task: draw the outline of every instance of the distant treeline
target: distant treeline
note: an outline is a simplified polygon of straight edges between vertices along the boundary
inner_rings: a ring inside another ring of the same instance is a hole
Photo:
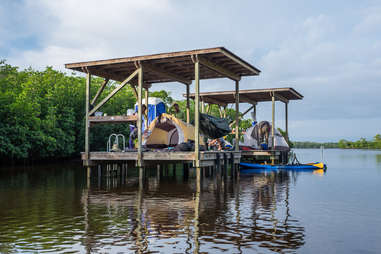
[[[74,74],[69,75],[49,67],[42,71],[37,71],[30,68],[20,71],[18,67],[12,66],[0,60],[0,162],[9,163],[13,161],[45,160],[78,156],[84,149],[85,86],[85,78]],[[129,124],[108,124],[106,125],[98,125],[91,128],[90,141],[92,151],[106,150],[106,145],[109,135],[113,133],[121,133],[128,137],[129,133]],[[133,90],[130,86],[126,86],[101,108],[101,111],[110,115],[125,115],[128,109],[133,109],[136,102]],[[169,92],[162,90],[149,93],[151,97],[160,97],[169,107],[174,101]],[[91,94],[93,97],[104,80],[100,78],[92,78]],[[177,101],[180,107],[180,113],[176,116],[182,120],[186,119],[186,100]],[[106,87],[98,101],[102,99],[120,84],[112,81]],[[240,120],[240,130],[248,128],[251,124],[251,120]],[[227,108],[227,117],[231,122],[235,117],[235,110]],[[209,114],[219,116],[219,110],[216,105],[212,105]],[[193,121],[194,111],[194,104],[191,100],[191,121]]]
[[[362,138],[354,142],[345,140],[340,140],[338,144],[339,148],[348,149],[381,149],[381,135],[379,134],[378,134],[371,140],[367,140],[364,138]]]
[[[324,148],[339,148],[338,143],[330,142],[321,143],[317,142],[311,142],[307,141],[303,142],[297,141],[293,141],[293,147],[296,148],[319,148],[322,146],[324,146]]]
[[[372,140],[367,140],[364,138],[362,138],[356,141],[348,141],[343,139],[336,143],[334,142],[318,143],[320,142],[305,142],[293,141],[293,147],[296,148],[319,148],[324,145],[324,148],[331,148],[352,149],[381,149],[381,135],[377,134]]]

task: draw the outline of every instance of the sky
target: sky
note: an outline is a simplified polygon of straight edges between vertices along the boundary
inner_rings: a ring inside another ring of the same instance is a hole
[[[354,140],[362,137],[370,139],[381,131],[381,1],[323,0],[319,1],[299,0],[286,1],[278,0],[258,1],[254,0],[226,1],[195,0],[191,1],[171,0],[62,0],[58,1],[44,0],[0,0],[0,59],[5,59],[7,63],[25,68],[43,69],[48,65],[65,72],[64,63],[104,59],[223,46],[261,70],[260,76],[243,78],[239,86],[243,89],[292,87],[305,96],[303,100],[289,102],[289,130],[291,139],[301,141],[337,141],[341,139]],[[201,92],[235,89],[233,81],[222,79],[201,81]],[[153,90],[166,89],[176,99],[181,99],[186,87],[178,83],[154,84]],[[271,103],[259,103],[257,107],[257,120],[271,120]],[[284,104],[276,102],[276,126],[284,129]],[[242,112],[250,105],[241,104]]]

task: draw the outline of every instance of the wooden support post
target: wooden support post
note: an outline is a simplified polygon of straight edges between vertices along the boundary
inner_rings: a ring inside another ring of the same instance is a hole
[[[223,112],[220,105],[219,107],[218,105],[220,116],[220,118],[223,118]]]
[[[200,167],[200,162],[199,155],[200,157],[199,148],[200,141],[199,130],[199,113],[200,115],[199,109],[199,105],[200,99],[199,95],[200,91],[199,92],[200,87],[199,74],[199,63],[197,57],[194,58],[195,72],[195,117],[195,134],[194,132],[195,138],[195,164],[197,172],[198,176],[199,175]]]
[[[137,101],[138,99],[138,93],[135,85],[131,85],[131,86],[133,90],[134,95]]]
[[[139,170],[139,186],[143,186],[144,174],[144,167],[140,167],[138,168]]]
[[[187,94],[186,101],[186,121],[189,125],[190,121],[190,102],[189,97],[190,89],[190,85],[188,85],[190,84],[186,85],[186,96]]]
[[[235,177],[234,164],[234,153],[231,152],[230,155],[230,162],[229,160],[230,166],[230,168],[231,172],[230,170],[231,177]]]
[[[213,105],[209,104],[208,103],[206,110],[206,114],[210,114],[209,113],[211,109],[211,106]]]
[[[157,164],[157,170],[156,174],[158,181],[160,181],[161,171],[160,164]]]
[[[139,70],[139,69],[135,71],[128,77],[116,88],[107,96],[90,111],[89,114],[90,115],[94,114],[97,110],[101,107],[109,100],[120,90],[131,80],[138,74]]]
[[[235,147],[235,151],[239,151],[239,82],[237,79],[235,82],[235,108],[236,112],[235,121],[236,121],[235,126],[235,141],[236,139]]]
[[[98,90],[96,94],[91,102],[91,105],[95,105],[94,104],[99,96],[100,96],[107,84],[109,80],[107,77],[103,82],[101,86]]]
[[[86,103],[85,108],[86,112],[85,123],[85,152],[86,156],[87,174],[88,184],[89,186],[89,182],[91,171],[90,173],[91,169],[89,165],[90,161],[90,125],[89,120],[90,100],[90,95],[91,79],[91,75],[88,71],[86,81]]]
[[[205,113],[205,105],[203,101],[201,101],[201,112],[204,113]]]
[[[272,95],[272,131],[271,129],[272,133],[272,150],[274,150],[275,142],[275,97],[273,92]],[[271,162],[272,160],[272,165],[274,165],[274,156],[272,156]]]
[[[145,129],[148,129],[148,118],[149,102],[148,104],[149,96],[149,90],[148,86],[145,90],[145,103],[146,107],[145,118]]]
[[[176,163],[173,163],[173,167],[172,165],[173,169],[173,177],[176,178]]]
[[[224,106],[223,109],[223,117],[226,118],[227,116],[227,106]]]
[[[285,103],[285,126],[286,138],[287,142],[289,142],[289,138],[288,127],[288,103]]]
[[[256,111],[257,113],[256,109],[256,105],[254,103],[253,107],[254,105],[253,109],[254,115],[254,120],[257,121]]]
[[[138,119],[137,123],[138,133],[138,158],[137,165],[139,168],[143,166],[142,157],[142,111],[142,95],[143,75],[143,70],[142,66],[140,66],[138,74]]]
[[[227,177],[227,173],[228,169],[227,171],[228,166],[227,163],[228,165],[227,153],[224,152],[223,157],[223,175],[225,180]]]
[[[185,183],[188,179],[189,175],[189,163],[184,163],[183,166],[183,180]]]

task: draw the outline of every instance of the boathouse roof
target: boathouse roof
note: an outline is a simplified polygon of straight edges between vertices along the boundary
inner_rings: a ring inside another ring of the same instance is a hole
[[[175,81],[186,84],[190,84],[194,78],[195,74],[194,69],[194,62],[196,57],[200,64],[200,79],[206,79],[223,78],[227,77],[234,80],[239,80],[244,76],[250,76],[259,75],[260,70],[250,64],[223,47],[218,47],[214,48],[200,49],[195,50],[174,52],[164,53],[149,55],[101,60],[64,64],[66,68],[86,73],[90,73],[97,76],[122,82],[130,74],[135,71],[138,67],[142,66],[144,71],[143,79],[144,83],[148,84],[166,82],[173,82]]]
[[[284,88],[277,88],[257,89],[243,90],[239,90],[239,102],[246,103],[255,104],[259,102],[270,101],[272,100],[272,95],[274,94],[275,99],[286,103],[290,100],[298,100],[303,99],[302,95],[294,89],[289,87]],[[223,91],[219,92],[206,92],[200,93],[200,100],[204,102],[204,103],[215,104],[222,106],[226,106],[228,104],[235,103],[235,91]],[[189,96],[191,99],[195,99],[195,94],[190,92]],[[186,97],[186,94],[183,95]]]

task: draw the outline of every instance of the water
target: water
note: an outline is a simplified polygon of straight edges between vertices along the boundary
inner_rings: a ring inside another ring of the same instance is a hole
[[[58,165],[21,169],[0,169],[0,253],[34,253],[38,252],[67,253],[132,253],[136,252],[153,253],[303,253],[381,253],[381,151],[337,150],[325,150],[324,158],[329,167],[326,173],[319,172],[307,173],[285,172],[262,174],[241,175],[238,182],[227,179],[220,184],[209,177],[203,180],[201,192],[197,192],[194,179],[184,180],[179,169],[177,176],[162,176],[158,178],[155,170],[151,171],[143,189],[139,188],[138,179],[131,174],[123,184],[117,179],[103,180],[99,183],[96,178],[87,189],[86,173],[80,165]],[[300,160],[306,162],[320,160],[320,150],[296,150]]]

